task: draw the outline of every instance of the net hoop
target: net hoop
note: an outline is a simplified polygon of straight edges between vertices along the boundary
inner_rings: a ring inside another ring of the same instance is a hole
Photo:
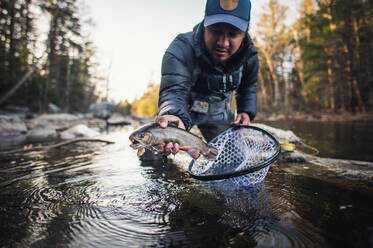
[[[239,126],[234,126],[227,129],[220,134],[208,143],[213,145],[217,140],[225,135],[230,132],[239,130],[240,129],[250,129],[255,130],[261,133],[272,141],[275,152],[271,156],[264,161],[258,164],[239,171],[230,172],[221,174],[211,175],[212,174],[206,175],[200,175],[193,173],[193,168],[198,161],[193,159],[189,165],[188,171],[191,176],[192,177],[199,180],[209,181],[214,180],[228,179],[241,176],[247,175],[247,174],[256,172],[267,167],[277,160],[281,150],[279,143],[274,136],[265,130],[254,126],[242,125],[237,125]],[[268,170],[266,170],[262,179],[263,180]],[[217,158],[219,160],[219,154]]]

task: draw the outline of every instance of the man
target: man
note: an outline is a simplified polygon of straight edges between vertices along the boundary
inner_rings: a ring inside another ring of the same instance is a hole
[[[249,125],[256,115],[256,96],[258,65],[257,52],[247,32],[249,26],[251,5],[249,0],[207,0],[203,22],[195,26],[192,32],[179,34],[171,44],[164,55],[162,65],[162,75],[159,96],[159,109],[156,121],[164,128],[171,122],[177,122],[179,128],[189,130],[193,125],[197,125],[208,142],[231,124],[240,124]],[[231,110],[228,104],[234,90],[236,92],[237,116]],[[167,152],[177,153],[179,149],[179,143],[167,143],[163,149]],[[199,154],[191,154],[193,158]]]

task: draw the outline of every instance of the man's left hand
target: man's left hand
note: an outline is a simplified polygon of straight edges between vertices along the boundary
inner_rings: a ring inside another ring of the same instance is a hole
[[[250,123],[250,118],[248,114],[243,112],[244,113],[239,113],[237,116],[236,120],[230,124],[237,125],[241,125],[239,124],[245,125],[249,125]]]

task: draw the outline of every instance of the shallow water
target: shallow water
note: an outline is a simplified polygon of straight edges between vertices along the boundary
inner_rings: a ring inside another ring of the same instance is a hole
[[[92,143],[66,146],[60,149],[30,153],[22,156],[1,158],[0,163],[0,246],[5,247],[196,247],[373,247],[373,182],[347,178],[322,166],[307,164],[276,163],[272,165],[264,182],[254,187],[238,188],[231,184],[218,182],[206,183],[191,178],[186,171],[187,160],[180,154],[166,164],[140,163],[134,150],[129,148],[128,133],[132,131],[133,126],[111,131],[99,138],[116,141],[112,146]],[[320,126],[315,126],[313,131],[303,123],[291,123],[291,129],[314,146],[322,145],[321,154],[336,158],[342,153],[349,159],[365,157],[368,162],[372,153],[365,154],[366,150],[357,149],[355,144],[350,144],[345,148],[341,148],[340,138],[325,139],[324,133],[319,130]],[[369,139],[362,134],[364,144],[372,144],[372,134]],[[368,132],[372,132],[369,124],[363,126]],[[355,151],[350,156],[342,151],[351,150]],[[363,152],[361,156],[356,156],[356,149]],[[346,130],[352,130],[348,122]],[[319,144],[316,135],[321,135]]]

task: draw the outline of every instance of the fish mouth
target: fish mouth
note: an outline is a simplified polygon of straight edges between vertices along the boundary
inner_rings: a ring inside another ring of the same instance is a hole
[[[140,142],[133,138],[130,138],[131,143],[130,146],[130,147],[134,149],[138,149],[142,147],[142,144]]]

